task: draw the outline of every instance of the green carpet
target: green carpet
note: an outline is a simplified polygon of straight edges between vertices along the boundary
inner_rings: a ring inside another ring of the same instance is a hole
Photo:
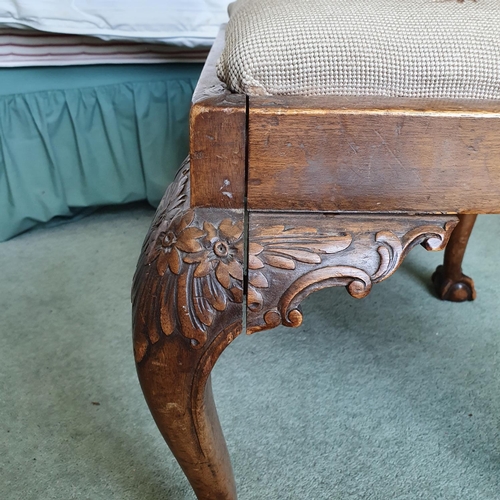
[[[500,315],[499,300],[500,216],[480,217],[466,257],[465,269],[476,281],[478,297],[475,303],[453,304],[440,302],[430,293],[429,277],[443,256],[416,248],[393,278],[375,287],[368,298],[358,302],[341,289],[324,290],[310,297],[304,304],[304,325],[299,329],[283,328],[237,339],[223,355],[214,372],[214,390],[234,467],[241,500],[386,500],[393,499],[500,500]],[[83,220],[50,229],[35,230],[0,245],[0,500],[98,499],[109,500],[185,500],[194,498],[182,473],[156,429],[141,394],[132,357],[129,290],[137,256],[153,212],[143,205],[101,211]]]

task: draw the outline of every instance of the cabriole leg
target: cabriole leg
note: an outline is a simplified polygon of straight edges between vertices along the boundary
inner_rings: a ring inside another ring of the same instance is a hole
[[[236,500],[236,492],[231,465],[215,407],[210,382],[210,373],[216,361],[226,346],[241,332],[243,292],[243,214],[236,210],[189,209],[189,166],[186,162],[161,203],[149,233],[145,241],[134,280],[133,309],[134,350],[140,382],[146,400],[157,425],[200,500]]]
[[[476,299],[476,293],[473,280],[462,273],[462,264],[468,241],[474,226],[477,216],[472,214],[459,216],[459,223],[451,236],[445,251],[444,264],[438,267],[432,277],[435,288],[440,299],[456,302],[470,301]]]

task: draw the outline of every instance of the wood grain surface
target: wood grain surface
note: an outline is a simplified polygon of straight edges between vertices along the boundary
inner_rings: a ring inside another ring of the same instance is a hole
[[[250,98],[249,111],[248,208],[256,210],[300,210],[425,213],[500,213],[500,104],[483,101],[459,101],[388,99],[355,99],[330,96],[322,98]]]
[[[216,75],[215,65],[224,45],[225,30],[221,30],[207,60],[194,93],[190,119],[190,154],[192,170],[191,181],[191,202],[193,207],[208,207],[240,209],[244,206],[246,169],[246,141],[247,99],[245,95],[230,93]]]

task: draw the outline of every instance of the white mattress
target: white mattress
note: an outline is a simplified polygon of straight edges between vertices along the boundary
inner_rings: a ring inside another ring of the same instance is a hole
[[[47,33],[29,29],[0,28],[0,67],[51,66],[76,65],[111,64],[138,64],[192,62],[205,62],[209,48],[202,47],[194,49],[172,45],[127,41],[105,41],[94,37],[75,35],[62,35]]]
[[[227,22],[227,6],[230,0],[0,0],[0,25],[19,28],[28,27],[43,31],[57,33],[95,36],[106,40],[115,39],[123,39],[147,42],[165,43],[189,47],[210,46],[213,42],[222,23]]]

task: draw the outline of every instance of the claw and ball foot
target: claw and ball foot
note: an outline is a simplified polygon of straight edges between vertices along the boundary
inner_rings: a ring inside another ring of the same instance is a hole
[[[457,302],[470,301],[476,299],[476,293],[473,280],[462,273],[462,264],[468,241],[478,215],[460,215],[458,224],[451,236],[445,251],[444,264],[438,267],[432,277],[436,292],[440,299],[450,301]]]

